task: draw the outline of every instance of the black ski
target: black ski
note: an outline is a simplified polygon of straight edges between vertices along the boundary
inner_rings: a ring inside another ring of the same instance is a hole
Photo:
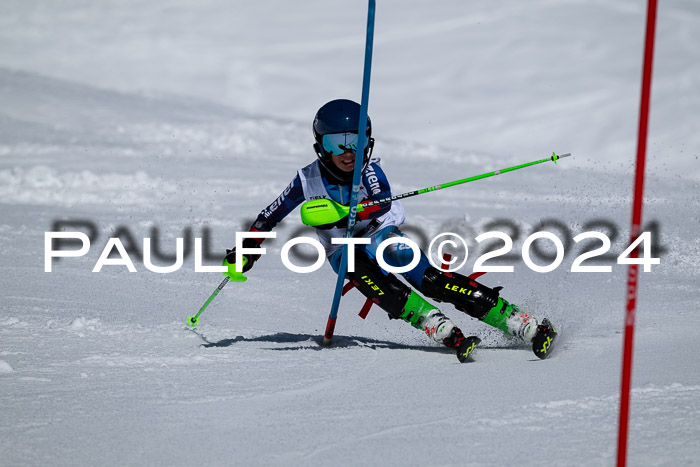
[[[474,336],[468,336],[461,342],[457,348],[457,357],[461,364],[471,360],[470,356],[481,341],[480,337]]]
[[[538,330],[532,342],[533,346],[533,351],[538,358],[543,359],[547,358],[551,354],[552,346],[557,336],[557,332],[549,320],[546,317],[539,326],[538,324]]]

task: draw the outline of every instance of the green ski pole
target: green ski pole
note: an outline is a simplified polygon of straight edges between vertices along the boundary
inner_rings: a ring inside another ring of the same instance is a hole
[[[362,212],[365,208],[442,189],[494,176],[546,162],[552,161],[556,164],[557,160],[562,158],[571,156],[571,153],[560,155],[553,153],[551,157],[527,163],[450,182],[404,193],[362,204],[357,205],[357,212]],[[348,215],[350,210],[349,206],[345,206],[328,199],[319,199],[306,202],[302,205],[301,212],[302,221],[305,225],[316,226],[335,223]]]
[[[229,281],[238,282],[243,282],[248,279],[241,273],[235,271],[235,264],[231,264],[225,258],[222,265],[227,267],[229,270],[223,273],[225,277],[224,279],[206,301],[200,309],[195,315],[188,317],[187,324],[191,327],[196,327],[198,323],[200,314],[204,311],[223,288]],[[244,268],[248,261],[244,255],[243,260],[243,266]]]
[[[198,323],[200,314],[204,311],[213,300],[223,288],[229,281],[229,277],[225,277],[223,281],[219,285],[215,291],[213,292],[200,309],[196,314],[196,315],[188,317],[187,324],[191,327],[196,327]]]

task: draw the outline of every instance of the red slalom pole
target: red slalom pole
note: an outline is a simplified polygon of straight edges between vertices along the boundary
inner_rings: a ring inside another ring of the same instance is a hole
[[[631,243],[640,235],[642,216],[648,122],[654,46],[657,4],[657,0],[648,0],[641,98],[634,193],[630,237]],[[627,287],[627,297],[624,334],[623,357],[617,457],[617,467],[626,467],[631,378],[633,359],[633,343],[639,268],[639,264],[630,264],[628,268]],[[630,258],[638,258],[638,247],[630,254]]]

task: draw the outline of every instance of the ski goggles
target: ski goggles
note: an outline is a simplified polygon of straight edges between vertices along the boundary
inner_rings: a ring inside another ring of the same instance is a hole
[[[352,152],[353,154],[357,154],[357,147],[359,136],[357,133],[346,132],[342,133],[325,134],[322,137],[323,148],[326,153],[333,155],[341,155],[348,151]],[[369,141],[369,136],[365,140],[364,149],[367,148]]]

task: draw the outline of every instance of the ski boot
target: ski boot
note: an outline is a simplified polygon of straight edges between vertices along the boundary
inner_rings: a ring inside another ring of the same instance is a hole
[[[489,311],[488,315],[484,318],[484,322],[503,331],[507,334],[518,338],[528,343],[532,343],[532,347],[533,351],[538,358],[543,359],[549,355],[548,352],[556,337],[557,333],[550,321],[546,317],[540,324],[534,316],[522,311],[515,305],[499,297],[497,305]]]
[[[417,328],[424,330],[427,336],[433,340],[457,351],[457,357],[461,363],[466,362],[474,349],[480,343],[480,339],[476,336],[471,336],[465,337],[461,330],[454,325],[451,320],[444,315],[441,311],[430,304],[412,290],[411,294],[404,308],[401,318],[407,321]]]

